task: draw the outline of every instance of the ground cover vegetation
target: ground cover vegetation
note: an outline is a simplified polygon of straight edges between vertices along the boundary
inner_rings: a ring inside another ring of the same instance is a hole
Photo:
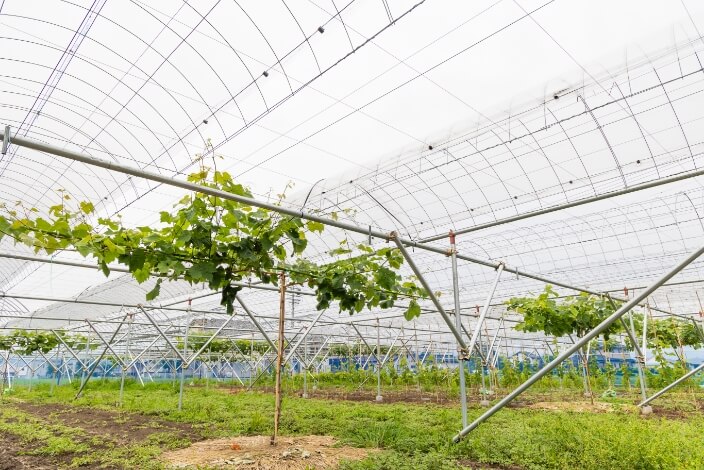
[[[630,397],[605,400],[600,412],[537,408],[530,405],[537,400],[546,400],[545,394],[529,394],[515,407],[502,411],[460,444],[450,444],[449,437],[458,430],[459,411],[457,406],[403,403],[383,404],[344,401],[300,398],[289,395],[281,420],[281,433],[288,435],[332,435],[345,445],[382,449],[361,461],[342,463],[344,469],[449,468],[499,468],[524,469],[577,468],[590,469],[628,468],[641,469],[700,468],[704,455],[700,433],[704,418],[698,407],[704,397],[698,390],[683,389],[664,400],[669,414],[646,419],[639,417]],[[181,447],[197,440],[214,437],[268,434],[273,424],[270,418],[274,396],[257,391],[232,393],[228,388],[191,386],[182,412],[176,410],[177,388],[168,383],[140,385],[130,380],[127,385],[122,408],[115,408],[119,384],[114,381],[96,381],[77,405],[71,404],[76,388],[69,386],[49,388],[45,383],[31,391],[18,386],[0,410],[0,434],[13,440],[20,453],[12,457],[43,465],[71,467],[163,468],[157,457],[166,449]],[[119,444],[134,426],[142,430],[141,441],[129,441],[125,449]],[[85,430],[89,425],[81,413],[100,417],[104,425]],[[559,403],[580,396],[574,389],[552,397]],[[473,403],[470,407],[470,419],[483,411]]]

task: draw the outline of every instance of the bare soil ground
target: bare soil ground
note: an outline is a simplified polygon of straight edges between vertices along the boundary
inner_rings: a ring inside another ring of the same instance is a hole
[[[83,429],[89,437],[101,437],[121,445],[126,445],[143,442],[153,434],[166,432],[174,434],[178,437],[196,441],[202,439],[200,432],[190,424],[171,422],[144,415],[92,408],[77,407],[59,404],[43,404],[19,402],[14,404],[15,407],[53,424],[62,424],[66,426]]]
[[[319,469],[336,468],[341,460],[361,460],[375,450],[339,446],[334,438],[325,436],[279,437],[275,446],[270,445],[270,436],[239,437],[201,441],[187,448],[164,453],[163,458],[173,468],[228,468],[272,470],[303,470],[311,468]]]
[[[56,404],[44,404],[20,402],[13,402],[11,406],[28,414],[46,425],[61,425],[81,430],[82,434],[76,438],[78,442],[86,443],[90,448],[90,452],[98,452],[113,448],[142,443],[156,433],[162,436],[167,433],[177,439],[186,439],[191,442],[203,439],[199,430],[190,424],[169,422],[158,418],[137,414]],[[70,452],[53,455],[29,455],[43,444],[36,442],[26,441],[12,434],[0,433],[0,470],[40,470],[62,468],[70,466],[74,458],[81,455]],[[117,468],[96,463],[80,465],[84,469],[103,468]]]
[[[542,401],[528,404],[525,408],[553,411],[563,411],[587,413],[605,413],[623,410],[624,405],[616,405],[609,403],[595,401],[593,404],[589,401],[548,402]]]
[[[45,457],[31,456],[22,454],[32,450],[28,445],[23,443],[16,437],[10,434],[0,433],[0,470],[47,470],[56,469],[58,462],[51,463],[47,461]]]

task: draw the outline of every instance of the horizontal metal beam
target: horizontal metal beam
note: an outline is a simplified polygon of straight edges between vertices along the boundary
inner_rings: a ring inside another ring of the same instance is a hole
[[[634,185],[618,190],[606,192],[601,194],[533,211],[523,213],[490,222],[484,223],[462,229],[454,230],[455,235],[460,235],[470,233],[489,228],[530,218],[595,202],[627,194],[634,192],[648,189],[704,175],[704,169],[697,169],[699,170],[690,171],[644,183]],[[426,243],[439,240],[446,238],[447,234],[440,234],[422,239],[421,238],[420,243]]]
[[[372,230],[352,224],[323,217],[300,210],[291,209],[262,201],[249,197],[237,195],[226,191],[181,180],[122,164],[94,157],[22,136],[14,135],[10,137],[13,145],[31,149],[117,172],[153,181],[159,183],[228,200],[303,219],[322,223],[326,225],[386,240],[390,240],[389,234],[380,231]]]
[[[388,232],[373,229],[320,216],[300,210],[287,208],[255,199],[234,194],[221,190],[177,179],[159,174],[98,158],[21,136],[11,136],[13,145],[24,147],[113,171],[200,193],[287,215],[321,223],[325,225],[388,241],[396,240],[405,246],[410,246],[444,255],[448,254],[447,249],[431,246],[421,242],[399,237]],[[590,289],[572,285],[510,267],[505,264],[504,270],[518,275],[580,292],[585,292],[597,295],[603,294]],[[642,185],[633,186],[630,191],[647,188],[704,174],[704,169],[662,179]],[[497,269],[500,263],[480,259],[458,253],[456,258]],[[627,299],[612,297],[616,300],[627,302]]]

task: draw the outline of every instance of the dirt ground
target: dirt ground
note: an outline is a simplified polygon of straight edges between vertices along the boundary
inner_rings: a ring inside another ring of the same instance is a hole
[[[203,439],[198,429],[188,424],[171,422],[152,417],[137,414],[91,408],[76,407],[58,404],[38,404],[22,402],[13,402],[11,406],[31,415],[47,425],[62,425],[82,430],[83,434],[78,440],[88,444],[93,452],[99,452],[104,449],[142,443],[154,434],[168,433],[178,438],[187,439],[192,442]],[[42,445],[35,442],[24,441],[13,434],[0,433],[0,470],[46,470],[69,466],[76,455],[70,452],[57,455],[28,455]],[[99,464],[81,465],[81,469],[106,468]],[[95,444],[96,439],[103,444]]]
[[[125,445],[143,442],[153,434],[167,432],[172,433],[181,438],[186,438],[192,441],[201,440],[201,435],[191,424],[170,422],[153,417],[137,414],[83,407],[77,407],[58,404],[38,404],[22,402],[12,404],[17,408],[49,422],[83,429],[89,437],[106,437],[120,445]]]
[[[162,458],[173,468],[198,468],[202,467],[213,468],[263,469],[272,470],[295,470],[336,468],[341,460],[361,460],[374,450],[339,446],[334,438],[325,436],[279,437],[276,446],[270,445],[270,436],[250,436],[210,440],[198,442],[189,447],[165,453]]]
[[[620,406],[614,406],[614,404],[595,401],[593,404],[589,401],[548,402],[541,401],[527,405],[526,408],[553,411],[585,412],[594,413],[604,413],[617,411],[623,408]]]
[[[0,433],[0,470],[48,470],[55,469],[58,462],[52,463],[47,463],[46,458],[42,457],[21,455],[28,450],[27,446],[14,436],[9,434]]]

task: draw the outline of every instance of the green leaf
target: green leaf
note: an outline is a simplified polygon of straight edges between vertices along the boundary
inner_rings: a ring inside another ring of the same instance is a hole
[[[214,271],[216,270],[216,266],[214,262],[208,261],[202,261],[193,264],[188,270],[187,268],[187,273],[194,281],[199,282],[209,282],[212,280]]]
[[[406,320],[410,321],[420,316],[421,314],[421,310],[420,306],[414,298],[410,303],[409,306],[404,315]]]
[[[372,253],[373,251],[373,249],[369,246],[365,244],[358,244],[357,247],[359,250],[365,253]]]
[[[397,271],[404,259],[397,249],[387,247],[376,251],[364,244],[355,246],[343,239],[333,253],[338,259],[319,264],[303,257],[309,232],[320,233],[326,227],[318,221],[304,221],[298,217],[284,217],[271,211],[212,196],[194,193],[186,195],[169,211],[161,211],[159,227],[124,227],[120,219],[98,218],[95,225],[88,222],[86,215],[96,210],[89,202],[78,203],[78,210],[63,204],[50,208],[50,215],[39,218],[32,212],[20,215],[4,207],[0,219],[0,229],[36,250],[49,253],[71,247],[85,257],[92,255],[105,276],[110,274],[109,264],[116,262],[126,266],[137,282],[144,282],[154,276],[160,276],[154,288],[147,294],[150,299],[158,295],[162,280],[183,278],[190,282],[205,282],[213,289],[223,289],[222,303],[232,313],[234,296],[238,289],[231,284],[248,278],[276,284],[274,272],[285,271],[291,283],[312,287],[317,299],[317,308],[321,309],[337,303],[341,311],[353,314],[367,308],[391,308],[400,298],[409,299],[423,298],[428,294],[416,284],[417,279],[405,278]],[[248,189],[234,182],[230,174],[202,169],[188,179],[220,190],[252,197]],[[417,316],[417,302],[413,301],[407,313],[409,318]],[[355,212],[342,207],[341,213],[350,216]],[[555,302],[547,295],[540,302]],[[330,217],[338,218],[338,212],[333,212]],[[351,250],[360,250],[356,257]],[[580,323],[590,323],[588,317]]]
[[[94,205],[91,202],[87,201],[83,201],[79,203],[80,208],[83,213],[87,215],[93,213],[95,209]]]
[[[132,252],[129,257],[128,267],[131,273],[140,269],[144,266],[146,257],[146,253],[144,249],[140,248],[135,248]]]
[[[161,278],[157,279],[156,283],[153,289],[146,293],[146,300],[149,301],[153,300],[158,297],[159,293],[160,295],[160,290],[161,284],[163,280]]]
[[[314,221],[309,221],[305,224],[309,231],[314,232],[320,233],[324,231],[325,226],[323,223]]]
[[[99,264],[99,266],[103,273],[106,277],[110,275],[110,270],[108,266],[105,262],[101,261]]]
[[[6,233],[9,228],[10,228],[12,224],[4,217],[0,215],[0,232]],[[2,234],[0,234],[0,237],[2,237]]]
[[[142,283],[149,279],[151,275],[151,273],[149,269],[145,267],[138,269],[137,269],[131,272],[133,276],[137,282],[141,284]]]
[[[85,244],[74,244],[75,249],[79,252],[80,255],[84,257],[84,258],[88,256],[92,251],[91,247]]]

